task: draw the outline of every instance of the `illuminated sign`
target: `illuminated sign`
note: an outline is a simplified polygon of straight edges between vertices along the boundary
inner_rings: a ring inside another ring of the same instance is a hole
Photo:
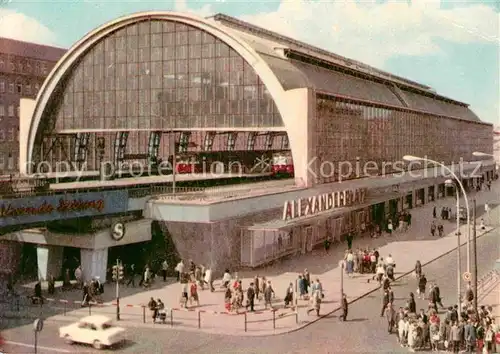
[[[361,204],[365,202],[367,189],[363,188],[362,189],[348,190],[322,194],[320,195],[307,198],[303,198],[293,201],[286,201],[283,210],[283,220],[289,220],[305,216],[311,216],[326,211],[332,210],[336,208],[347,207]]]
[[[128,209],[128,192],[124,190],[122,191],[92,192],[88,193],[71,193],[56,195],[26,197],[14,199],[0,200],[0,227],[51,221],[89,216],[126,212]]]

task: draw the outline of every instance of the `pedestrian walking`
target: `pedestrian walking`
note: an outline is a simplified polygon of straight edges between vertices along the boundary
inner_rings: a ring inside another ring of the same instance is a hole
[[[286,291],[284,299],[284,306],[285,308],[289,306],[288,305],[293,303],[293,298],[294,290],[293,283],[290,283]]]
[[[414,274],[416,275],[414,275],[416,279],[420,279],[420,278],[422,274],[422,266],[420,261],[418,260],[417,260],[415,265]]]
[[[385,289],[383,294],[382,301],[382,305],[380,317],[383,317],[387,307],[389,303],[389,293],[387,289]]]
[[[427,284],[427,280],[425,276],[425,274],[422,274],[418,280],[418,284],[417,293],[419,296],[419,298],[424,299],[425,297],[425,293]]]
[[[192,279],[190,285],[190,296],[189,300],[191,305],[194,302],[196,302],[197,306],[200,306],[198,291],[197,283],[196,280]]]
[[[175,270],[177,273],[177,281],[180,282],[181,278],[181,276],[184,272],[185,267],[183,261],[184,260],[180,260],[180,261],[176,266]]]
[[[255,297],[256,293],[255,290],[254,283],[252,282],[247,290],[247,302],[246,307],[247,311],[249,306],[250,308],[250,312],[254,312]]]
[[[168,264],[166,260],[164,260],[162,264],[162,273],[163,281],[166,282],[167,273],[168,269]]]
[[[395,325],[396,314],[392,305],[392,303],[388,303],[386,307],[387,307],[386,312],[386,316],[388,327],[388,333],[391,335]]]
[[[346,239],[348,248],[348,250],[351,250],[352,249],[352,245],[354,236],[352,232],[349,232]]]
[[[268,304],[272,309],[272,298],[274,295],[274,290],[271,284],[271,281],[268,281],[267,284],[266,284],[263,292],[265,304],[265,308],[267,309]]]
[[[311,306],[307,311],[308,316],[311,312],[316,311],[316,314],[319,318],[320,314],[320,309],[322,298],[322,294],[320,290],[316,289],[312,290],[311,301]]]

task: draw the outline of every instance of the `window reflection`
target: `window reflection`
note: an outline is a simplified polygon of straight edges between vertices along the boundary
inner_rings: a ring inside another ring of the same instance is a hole
[[[164,21],[145,21],[117,31],[95,46],[74,71],[67,87],[68,94],[59,108],[61,121],[58,125],[63,129],[80,129],[86,124],[97,124],[98,120],[84,120],[89,117],[101,117],[106,128],[152,127],[162,129],[166,115],[193,116],[193,119],[184,119],[182,124],[213,127],[246,126],[252,127],[283,126],[282,120],[271,97],[249,64],[227,45],[210,34],[188,26]]]

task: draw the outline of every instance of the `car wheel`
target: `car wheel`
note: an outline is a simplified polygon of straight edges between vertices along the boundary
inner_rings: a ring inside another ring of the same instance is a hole
[[[66,343],[71,345],[72,344],[74,343],[70,336],[67,333],[64,337],[64,339]]]
[[[102,349],[103,347],[103,346],[99,340],[95,340],[93,343],[93,347],[96,349]]]

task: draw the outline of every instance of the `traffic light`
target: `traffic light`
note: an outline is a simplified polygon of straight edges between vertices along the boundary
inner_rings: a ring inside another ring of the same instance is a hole
[[[112,277],[113,281],[116,281],[118,277],[118,266],[116,265],[114,265],[112,269]]]
[[[118,268],[118,280],[120,281],[124,279],[124,269],[122,265],[119,265]]]

